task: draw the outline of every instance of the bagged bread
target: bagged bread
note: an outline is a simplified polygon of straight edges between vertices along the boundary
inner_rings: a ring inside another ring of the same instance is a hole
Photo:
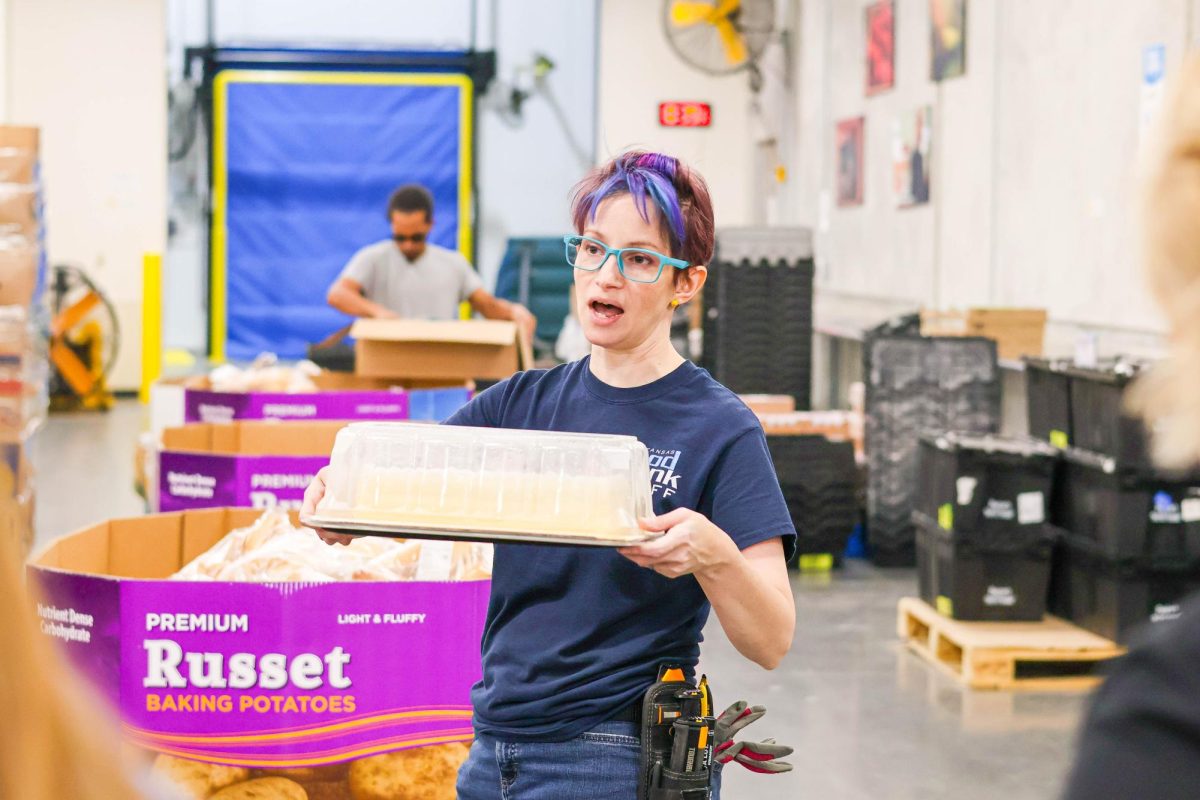
[[[310,529],[293,527],[286,511],[271,508],[250,526],[232,531],[173,575],[175,580],[255,582],[410,581],[478,580],[490,578],[492,565],[492,546],[484,543],[407,540],[378,537],[358,537],[347,546],[328,546]]]

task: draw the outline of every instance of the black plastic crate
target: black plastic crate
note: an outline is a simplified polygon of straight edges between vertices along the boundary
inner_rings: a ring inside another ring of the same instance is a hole
[[[1054,516],[1056,523],[1077,536],[1093,541],[1102,553],[1113,558],[1151,557],[1163,561],[1188,562],[1200,557],[1200,476],[1183,478],[1145,472],[1119,469],[1115,460],[1076,450],[1065,450],[1062,478],[1058,485]]]
[[[900,568],[913,567],[916,563],[916,552],[914,528],[910,522],[907,526],[899,531],[899,535],[887,538],[879,538],[877,529],[875,535],[868,537],[869,554],[871,562],[876,566],[886,568]]]
[[[1083,628],[1120,643],[1126,643],[1133,632],[1143,625],[1161,623],[1177,618],[1183,598],[1200,588],[1200,562],[1167,564],[1149,559],[1113,559],[1106,556],[1091,541],[1071,535],[1058,550],[1051,610]]]
[[[946,530],[924,515],[916,514],[914,518],[917,541],[918,587],[920,595],[941,613],[955,619],[973,621],[1038,621],[1045,615],[1053,549],[1056,532],[1047,525],[1039,525],[1033,530],[1015,531],[1009,540],[981,539],[975,535]]]
[[[1049,506],[1059,452],[1045,443],[1027,438],[952,433],[924,436],[921,440],[918,462],[918,486],[916,509],[945,528],[967,533],[987,533],[1001,537],[1009,536],[1014,528],[1043,525],[1048,520]]]
[[[1118,359],[1096,368],[1069,367],[1066,371],[1070,379],[1071,428],[1070,433],[1071,446],[1113,458],[1121,468],[1151,469],[1153,465],[1149,454],[1147,430],[1142,420],[1126,412],[1124,408],[1125,391],[1142,369],[1141,363]]]
[[[1030,435],[1048,442],[1056,447],[1062,448],[1070,446],[1072,425],[1071,417],[1070,378],[1066,370],[1070,365],[1070,361],[1028,358],[1024,360],[1025,367],[1028,426]]]
[[[797,557],[816,554],[828,554],[833,564],[839,564],[847,543],[860,518],[858,495],[859,476],[852,443],[848,441],[834,441],[819,435],[768,435],[767,442],[784,497],[797,532]]]

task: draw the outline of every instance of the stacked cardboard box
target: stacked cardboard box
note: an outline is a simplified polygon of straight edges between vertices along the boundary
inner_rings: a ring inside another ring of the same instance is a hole
[[[45,343],[34,327],[39,315],[33,310],[43,265],[40,193],[38,178],[38,129],[0,125],[0,535],[16,538],[25,552],[32,541],[34,485],[28,457],[32,436],[43,420],[47,409]]]
[[[921,310],[921,334],[927,336],[975,336],[993,339],[997,342],[999,359],[1014,359],[1042,355],[1047,312],[1043,309],[1019,308],[971,308],[964,311],[957,310],[947,311]]]

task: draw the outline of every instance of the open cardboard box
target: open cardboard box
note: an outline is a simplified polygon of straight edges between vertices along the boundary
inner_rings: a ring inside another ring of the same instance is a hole
[[[531,350],[515,323],[495,320],[450,321],[359,319],[352,326],[351,335],[355,340],[356,374],[363,377],[382,378],[454,380],[490,379],[497,380],[506,378],[519,370],[531,368],[533,362]]]
[[[243,421],[223,424],[199,423],[163,429],[158,460],[157,511],[172,511],[219,506],[266,508],[278,506],[299,509],[305,489],[317,471],[328,463],[336,435],[347,422],[308,422]]]
[[[474,387],[468,380],[399,380],[392,378],[375,378],[347,373],[324,371],[312,378],[319,391],[302,393],[213,391],[206,376],[189,379],[183,382],[184,422],[225,422],[247,419],[341,420],[382,420],[415,419],[430,421],[442,421],[471,399]]]
[[[241,509],[211,509],[105,521],[55,540],[29,561],[29,578],[39,597],[37,611],[42,632],[60,642],[74,663],[119,712],[127,737],[144,748],[204,762],[267,770],[338,763],[395,750],[472,739],[469,689],[481,676],[479,649],[490,586],[489,581],[287,584],[168,581],[170,576],[233,529],[252,524],[259,512]]]

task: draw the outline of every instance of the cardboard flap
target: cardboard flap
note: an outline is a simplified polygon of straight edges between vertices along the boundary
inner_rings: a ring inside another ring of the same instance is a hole
[[[110,522],[104,522],[81,531],[57,538],[41,552],[30,559],[28,563],[33,566],[56,568],[101,575],[107,574],[109,562],[110,540]]]
[[[211,452],[213,439],[212,425],[207,422],[164,428],[161,434],[162,449],[173,451],[200,452]]]
[[[399,342],[457,343],[503,347],[514,345],[518,336],[515,323],[499,320],[479,320],[459,321],[359,319],[352,325],[351,334],[357,340]]]
[[[39,148],[39,128],[30,126],[6,125],[0,125],[0,148],[12,148],[26,150],[36,153]]]
[[[154,516],[142,518],[120,519],[110,521],[109,554],[107,574],[124,578],[157,579],[168,577],[180,567],[181,525],[177,516]]]
[[[222,455],[325,456],[331,452],[337,432],[346,426],[348,422],[251,420],[229,423],[193,423],[178,427],[164,429],[162,433],[162,447],[163,451],[208,453]]]
[[[316,421],[294,422],[264,421],[246,421],[219,426],[222,445],[228,442],[229,449],[218,449],[214,452],[257,455],[302,456],[327,456],[332,450],[337,433],[349,423],[342,421]],[[214,445],[219,441],[214,436]]]

